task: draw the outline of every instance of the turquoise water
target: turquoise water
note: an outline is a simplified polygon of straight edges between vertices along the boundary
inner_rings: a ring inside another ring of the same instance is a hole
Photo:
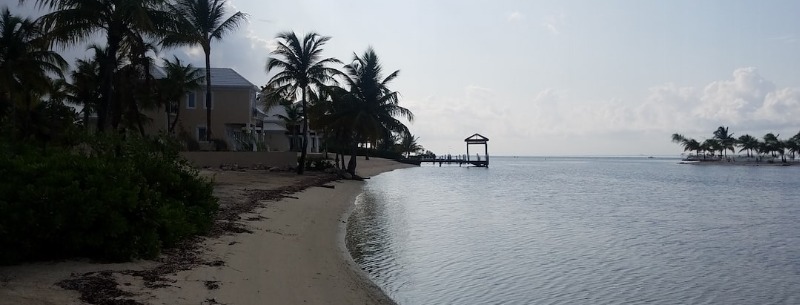
[[[800,166],[701,166],[677,164],[678,159],[616,158],[493,158],[490,168],[425,166],[386,173],[369,180],[349,221],[347,243],[353,257],[391,298],[403,304],[800,304]]]

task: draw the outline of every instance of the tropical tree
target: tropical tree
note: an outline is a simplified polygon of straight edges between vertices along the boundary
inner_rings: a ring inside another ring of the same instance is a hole
[[[297,152],[300,141],[298,142],[297,129],[302,123],[304,119],[302,114],[301,105],[298,103],[290,103],[288,104],[284,104],[281,106],[285,109],[286,115],[279,114],[275,115],[282,120],[287,128],[291,130],[291,150]]]
[[[798,133],[787,140],[785,144],[786,149],[788,149],[791,154],[791,158],[795,160],[795,155],[800,152],[800,132],[798,132]]]
[[[700,143],[694,139],[688,138],[680,134],[676,133],[672,135],[672,141],[681,145],[684,149],[684,151],[695,151],[698,158],[702,149],[702,148]]]
[[[721,151],[720,152],[721,155],[723,149],[724,149],[721,144],[717,139],[706,139],[705,141],[701,143],[700,148],[701,146],[701,150],[709,152],[714,156],[715,156],[717,151]]]
[[[48,42],[40,20],[33,20],[13,15],[8,8],[4,8],[0,14],[0,120],[8,115],[11,119],[11,124],[20,137],[27,138],[30,133],[33,117],[43,97],[51,91],[53,85],[50,74],[63,78],[63,72],[68,66],[61,56],[48,48]]]
[[[424,150],[422,146],[418,144],[419,137],[414,136],[409,133],[403,135],[400,145],[401,152],[405,153],[407,158],[413,153],[417,153]]]
[[[163,60],[166,77],[156,81],[157,94],[159,103],[164,106],[168,116],[173,116],[168,125],[168,132],[174,135],[175,127],[179,121],[181,108],[180,103],[181,99],[186,93],[200,88],[204,77],[201,71],[190,64],[184,64],[178,57],[173,57],[173,61],[166,59]]]
[[[191,46],[198,45],[203,49],[205,56],[205,80],[206,90],[205,94],[206,120],[206,141],[210,141],[212,137],[211,112],[212,103],[211,88],[212,83],[210,58],[212,40],[222,40],[223,36],[236,29],[247,19],[247,15],[241,12],[236,12],[226,18],[227,12],[225,5],[225,0],[177,0],[175,4],[170,6],[170,10],[178,21],[170,28],[161,43],[166,47],[179,46]]]
[[[746,134],[739,137],[737,141],[738,146],[741,147],[739,151],[740,153],[743,151],[747,151],[747,156],[751,158],[751,152],[757,151],[759,147],[759,143],[758,139],[748,134]]]
[[[164,0],[35,0],[39,7],[50,9],[52,12],[44,15],[42,19],[51,39],[62,46],[69,46],[92,38],[95,33],[100,32],[105,34],[105,52],[98,57],[100,69],[100,87],[101,99],[97,108],[98,122],[98,131],[102,131],[108,126],[108,118],[118,116],[121,110],[118,102],[114,101],[115,94],[114,82],[119,68],[120,56],[120,48],[126,36],[138,31],[147,34],[157,35],[160,31],[159,26],[166,24],[170,19],[163,9]]]
[[[721,152],[727,157],[727,151],[729,150],[733,153],[735,152],[734,148],[736,141],[732,133],[728,134],[728,127],[720,126],[714,133],[714,139],[718,140],[720,147]]]
[[[761,146],[760,151],[765,154],[770,154],[773,158],[779,155],[784,156],[784,151],[783,142],[778,139],[778,135],[772,133],[768,133],[763,137],[763,141]]]
[[[391,137],[391,133],[410,134],[407,127],[395,117],[399,116],[413,122],[413,112],[399,105],[399,93],[388,88],[388,84],[399,75],[399,69],[383,77],[382,68],[377,55],[372,48],[368,48],[361,56],[355,54],[352,62],[344,67],[346,75],[342,76],[349,87],[347,94],[340,95],[339,106],[333,117],[338,119],[339,123],[348,126],[351,133],[351,157],[348,164],[348,170],[351,174],[355,174],[356,165],[356,152],[357,144],[361,141],[373,142],[379,139],[385,139]]]
[[[796,153],[800,152],[800,140],[794,137],[791,138],[784,141],[783,146],[790,154],[790,158],[794,161]]]
[[[147,116],[141,113],[139,109],[151,109],[157,106],[153,88],[154,78],[152,74],[152,70],[155,60],[150,54],[154,54],[158,51],[154,42],[149,41],[144,33],[134,28],[123,40],[122,45],[123,52],[127,55],[128,64],[122,68],[127,72],[125,76],[120,78],[123,82],[115,86],[125,87],[132,89],[132,93],[127,95],[121,95],[119,100],[126,100],[126,118],[129,125],[137,127],[142,135],[144,135],[143,121],[150,119]]]
[[[308,113],[310,96],[318,96],[321,88],[327,84],[336,84],[334,76],[341,73],[337,70],[327,65],[341,62],[334,58],[322,58],[321,54],[323,46],[329,41],[330,37],[320,35],[312,32],[305,35],[301,41],[294,32],[283,32],[276,37],[279,41],[276,49],[269,54],[273,55],[268,60],[266,67],[267,73],[278,71],[268,82],[266,88],[272,94],[284,97],[295,97],[299,95],[303,114]],[[308,116],[303,115],[303,139],[301,147],[301,152],[297,174],[303,174],[307,152],[309,132]]]

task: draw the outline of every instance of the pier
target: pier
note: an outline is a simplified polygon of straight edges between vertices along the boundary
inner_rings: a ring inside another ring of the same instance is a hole
[[[472,165],[478,167],[487,167],[488,169],[489,164],[488,143],[489,139],[479,134],[476,133],[465,139],[467,154],[461,155],[452,155],[438,156],[435,158],[426,158],[414,160],[415,161],[419,161],[419,165],[424,162],[437,164],[441,167],[443,163],[448,165],[457,164],[460,166],[465,165]],[[470,145],[484,145],[484,155],[476,154],[473,156],[470,155]]]

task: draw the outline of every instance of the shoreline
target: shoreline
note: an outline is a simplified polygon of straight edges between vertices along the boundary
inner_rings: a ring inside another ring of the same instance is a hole
[[[296,192],[283,191],[313,180],[284,173],[219,171],[210,173],[215,177],[215,196],[220,197],[220,204],[234,205],[248,201],[257,201],[249,211],[238,215],[225,232],[196,240],[193,247],[179,248],[155,260],[141,260],[127,263],[107,264],[86,261],[46,262],[0,267],[0,304],[83,304],[81,291],[62,289],[65,279],[75,286],[87,285],[108,286],[112,289],[95,292],[108,295],[105,300],[130,304],[395,304],[352,259],[345,242],[347,221],[355,206],[355,200],[363,190],[364,181],[339,180],[331,182],[319,182]],[[360,158],[357,173],[365,178],[396,169],[414,166],[375,157],[368,161]],[[179,262],[177,267],[169,263],[176,256],[190,262]],[[265,193],[252,199],[254,191]]]

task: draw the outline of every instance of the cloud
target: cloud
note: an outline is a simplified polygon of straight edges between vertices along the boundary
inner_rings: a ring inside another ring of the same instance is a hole
[[[517,11],[516,11],[509,13],[506,20],[512,23],[517,23],[524,19],[525,17],[523,14]]]
[[[800,87],[776,88],[775,84],[761,76],[756,68],[745,67],[734,70],[730,79],[718,80],[696,86],[681,86],[674,83],[667,83],[653,86],[639,99],[605,98],[587,99],[574,96],[574,92],[549,88],[530,93],[524,100],[516,100],[505,92],[474,85],[465,87],[461,96],[444,97],[434,96],[415,101],[401,101],[418,116],[411,130],[419,135],[422,143],[450,143],[475,132],[497,139],[505,139],[505,143],[493,142],[497,151],[525,153],[552,151],[556,153],[566,148],[545,148],[546,139],[563,143],[565,139],[582,139],[604,149],[610,152],[615,148],[602,143],[623,143],[624,139],[637,139],[638,146],[658,152],[670,151],[673,147],[667,136],[676,132],[699,138],[710,137],[713,130],[720,126],[728,126],[738,135],[748,133],[757,136],[770,132],[793,135],[799,127],[796,117],[800,117]],[[436,152],[446,152],[433,144],[430,148]]]
[[[270,40],[259,37],[255,32],[251,30],[249,24],[245,24],[236,31],[230,33],[226,36],[219,40],[212,42],[211,51],[211,67],[221,67],[232,68],[255,85],[259,86],[266,84],[267,76],[265,71],[266,61],[268,56],[272,49],[270,47]],[[176,54],[179,58],[185,59],[197,67],[205,67],[203,50],[198,46],[186,47],[173,50],[172,53]]]
[[[738,69],[734,71],[732,80],[716,81],[706,86],[701,97],[699,106],[694,109],[693,114],[702,119],[708,119],[714,121],[724,121],[736,124],[753,119],[752,116],[757,109],[762,106],[768,93],[775,90],[774,84],[762,78],[758,73],[756,68],[750,67]]]
[[[561,13],[562,14],[545,16],[542,25],[553,35],[559,36],[562,32],[562,28],[565,24],[565,20],[566,18],[565,14]]]

